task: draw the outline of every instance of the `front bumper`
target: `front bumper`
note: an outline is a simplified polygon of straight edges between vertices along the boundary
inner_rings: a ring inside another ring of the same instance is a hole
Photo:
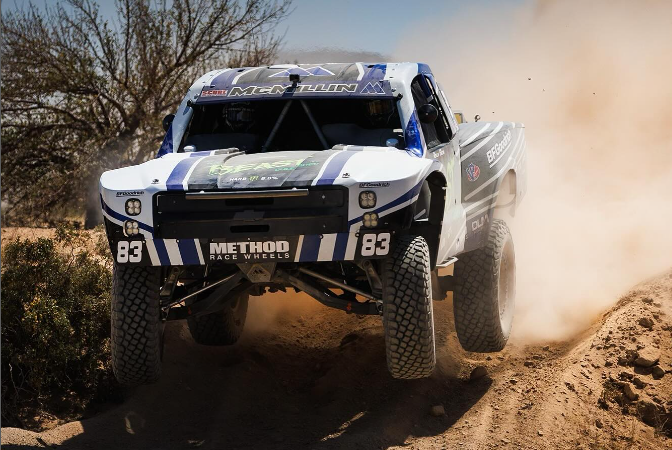
[[[241,191],[155,192],[147,203],[151,205],[151,225],[137,236],[126,236],[121,226],[106,218],[108,238],[114,259],[117,264],[152,266],[171,266],[221,264],[237,264],[251,262],[291,262],[346,261],[381,258],[387,256],[391,250],[395,235],[407,228],[412,217],[412,209],[408,207],[382,217],[375,228],[364,228],[360,219],[348,220],[348,208],[351,201],[347,188],[336,186],[313,186],[305,189],[294,190],[256,191]]]
[[[392,232],[381,230],[369,230],[361,229],[355,232],[264,237],[252,237],[233,239],[188,239],[154,239],[118,237],[109,239],[114,260],[119,264],[146,266],[170,266],[220,264],[232,264],[262,262],[297,262],[342,261],[382,258],[389,254],[393,245]]]

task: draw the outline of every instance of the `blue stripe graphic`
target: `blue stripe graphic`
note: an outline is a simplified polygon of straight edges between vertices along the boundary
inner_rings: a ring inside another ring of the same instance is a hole
[[[164,241],[161,239],[157,239],[153,241],[160,261],[161,265],[170,265],[170,260]]]
[[[431,74],[431,71],[428,65],[424,63],[418,63],[418,73],[427,74]]]
[[[416,110],[414,110],[410,118],[406,127],[405,134],[406,147],[409,152],[415,156],[422,157],[423,153],[423,148],[422,137],[416,114]]]
[[[160,147],[157,154],[156,158],[159,158],[166,154],[174,152],[173,150],[172,127],[172,123],[168,129]]]
[[[374,64],[371,68],[366,65],[364,67],[368,69],[362,78],[362,81],[378,80],[382,81],[384,79],[387,67],[387,64],[378,63],[380,64]]]
[[[166,184],[167,190],[183,190],[183,186],[182,184],[189,170],[200,158],[195,158],[187,157],[189,158],[182,159],[174,168],[167,180]]]
[[[237,70],[229,70],[219,75],[212,80],[209,87],[216,89],[224,89],[229,90],[233,85],[233,81],[235,77],[241,74],[241,73],[250,69],[250,67],[245,67]],[[199,95],[199,101],[201,98]]]
[[[316,261],[318,257],[319,249],[321,240],[319,235],[305,235],[303,241],[300,258],[300,262],[307,261]]]
[[[182,239],[178,241],[178,246],[182,259],[184,265],[200,265],[200,261],[198,255],[194,240],[188,239]]]
[[[421,189],[424,179],[417,184],[407,192],[400,197],[395,200],[372,211],[370,211],[379,214],[415,197]],[[362,220],[363,216],[360,216],[349,221],[348,224],[350,226]]]
[[[338,233],[336,237],[333,256],[333,261],[340,261],[344,260],[346,251],[347,244],[349,236],[349,233]]]
[[[348,159],[352,157],[354,153],[346,150],[336,154],[328,164],[320,179],[317,181],[316,185],[329,185],[333,184],[336,178],[340,175],[343,168]]]
[[[211,151],[202,151],[198,152],[193,152],[189,153],[189,157],[198,157],[209,156],[211,153]]]
[[[111,209],[104,201],[101,194],[100,198],[102,207],[105,212],[110,216],[120,221],[133,220],[137,222],[140,228],[153,233],[153,227],[149,225],[143,223],[134,218],[127,217]]]

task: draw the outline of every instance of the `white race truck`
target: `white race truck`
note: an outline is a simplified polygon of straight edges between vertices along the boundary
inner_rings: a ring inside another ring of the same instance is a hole
[[[502,218],[514,213],[526,190],[524,125],[510,122],[458,123],[443,92],[427,65],[414,63],[327,63],[214,70],[195,81],[175,114],[164,118],[165,138],[155,159],[139,165],[108,171],[100,178],[100,194],[108,238],[115,263],[112,302],[112,362],[117,379],[126,385],[154,382],[161,374],[162,330],[166,320],[186,319],[195,342],[208,345],[229,345],[236,342],[245,324],[249,296],[294,288],[327,305],[350,313],[382,315],[388,367],[393,377],[409,379],[429,376],[435,365],[435,339],[432,301],[444,299],[448,290],[453,290],[456,330],[461,345],[468,351],[491,352],[502,350],[510,333],[515,295],[515,256],[510,231]],[[439,276],[438,269],[455,263],[453,276]]]

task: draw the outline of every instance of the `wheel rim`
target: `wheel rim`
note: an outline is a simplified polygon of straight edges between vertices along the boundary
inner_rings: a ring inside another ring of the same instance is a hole
[[[503,333],[507,338],[510,332],[512,324],[515,302],[515,254],[511,240],[509,239],[504,246],[502,253],[500,264],[500,269],[498,285],[498,304],[500,321]]]

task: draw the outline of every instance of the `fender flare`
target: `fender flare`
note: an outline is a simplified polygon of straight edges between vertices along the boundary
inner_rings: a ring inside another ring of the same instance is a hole
[[[425,205],[429,205],[429,214],[411,222],[410,233],[422,236],[427,241],[430,253],[431,270],[435,268],[437,262],[444,212],[446,205],[446,193],[447,181],[445,175],[440,171],[436,170],[429,173],[425,179],[417,201],[413,204],[412,213],[414,217],[421,212]]]

